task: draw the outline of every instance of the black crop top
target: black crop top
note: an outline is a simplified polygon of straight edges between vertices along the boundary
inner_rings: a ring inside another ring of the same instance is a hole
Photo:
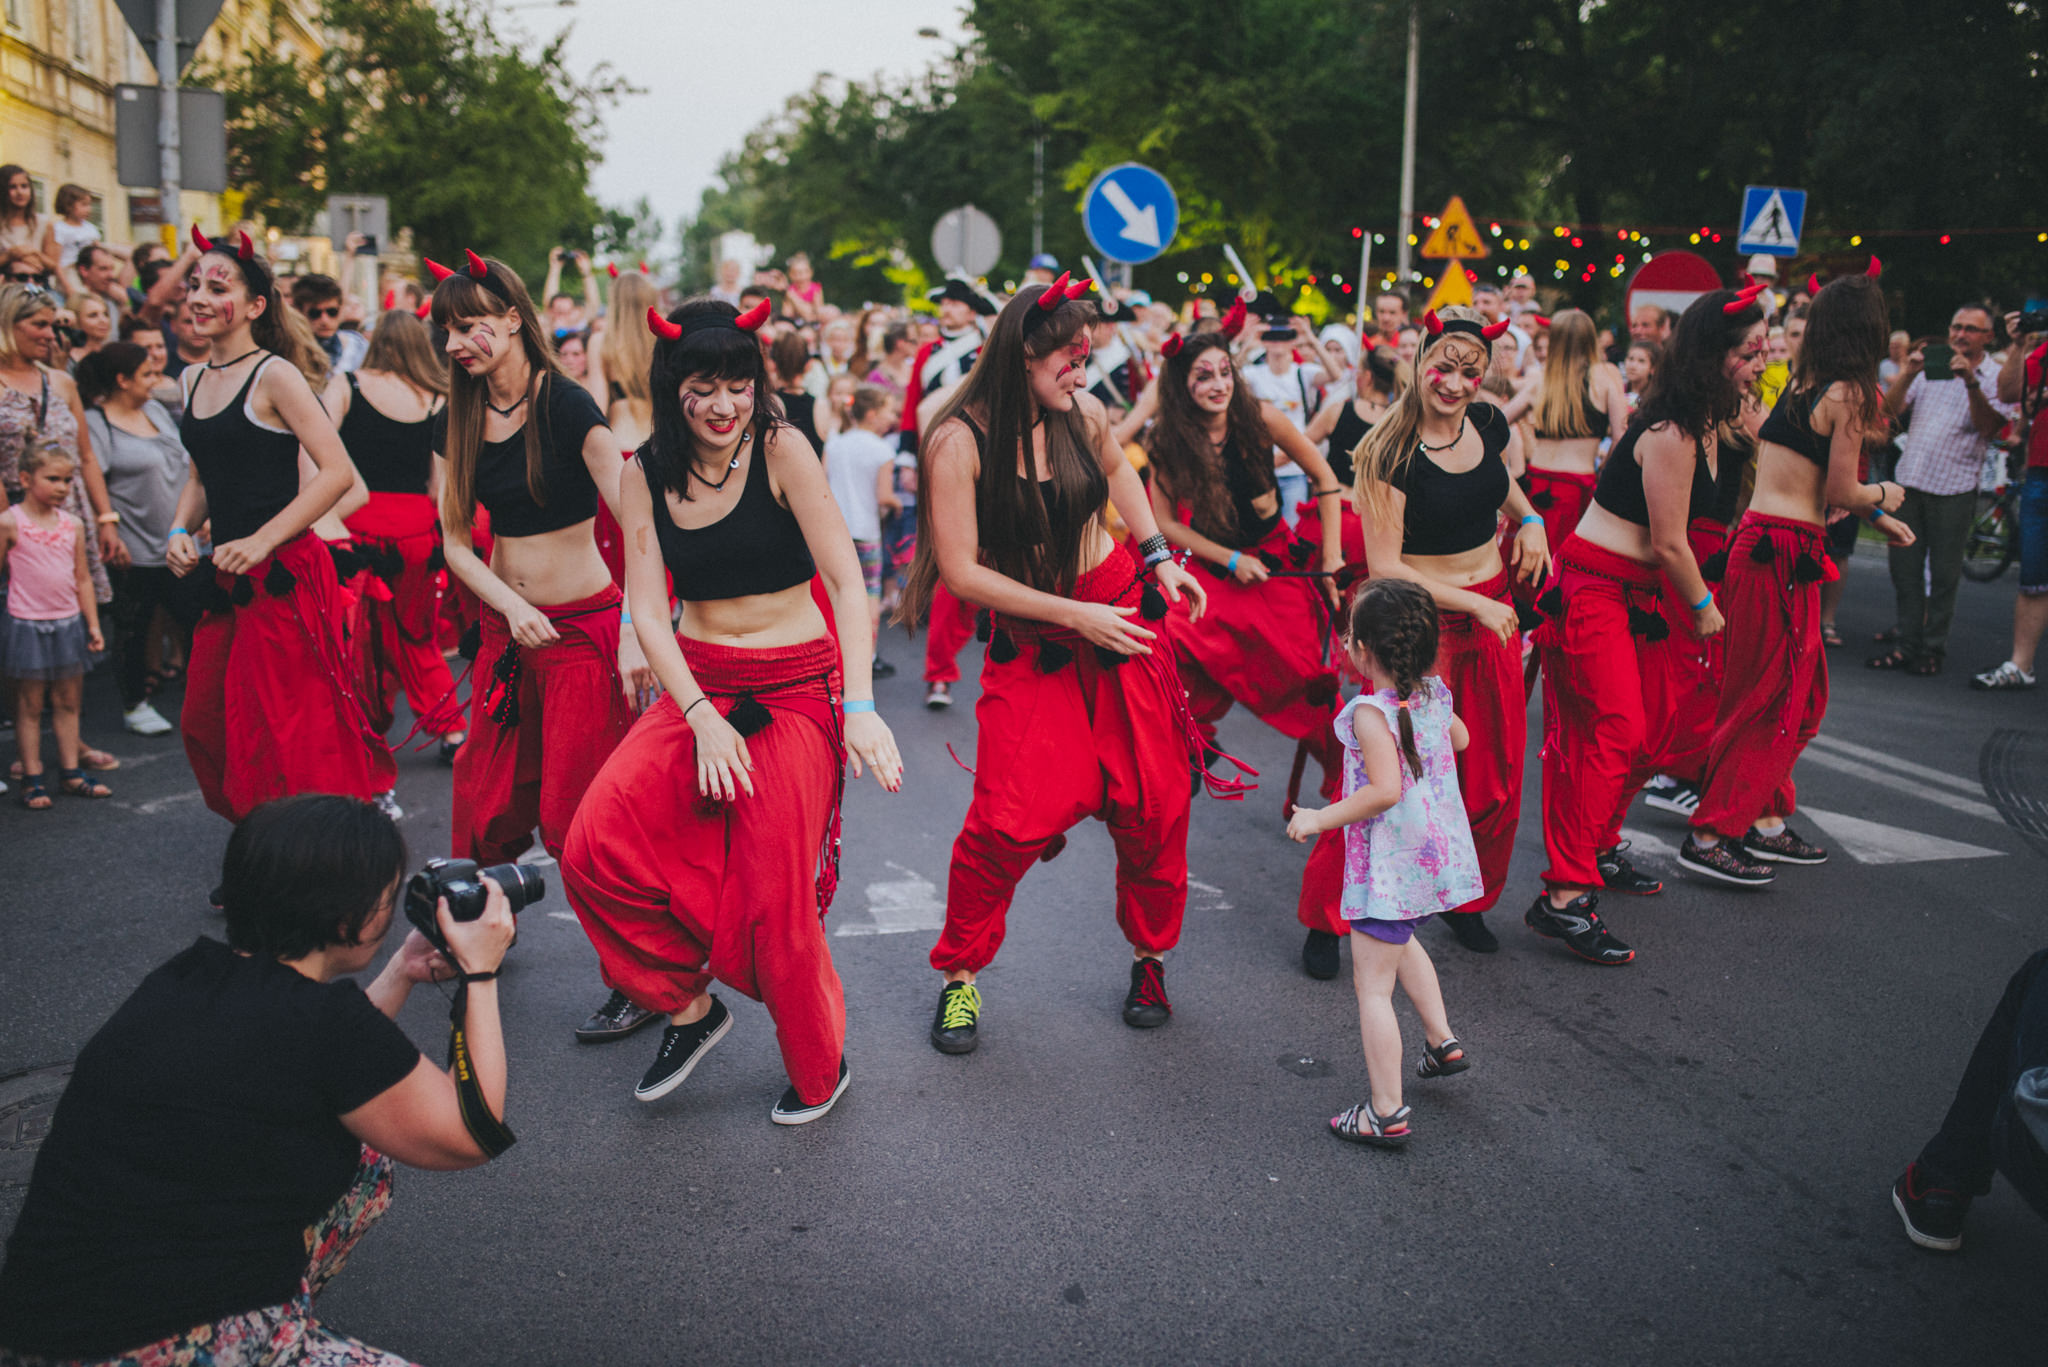
[[[212,417],[198,418],[192,401],[208,370],[194,366],[195,379],[189,388],[179,431],[205,492],[215,546],[252,536],[294,500],[299,490],[298,437],[290,431],[274,431],[257,424],[246,409],[257,378],[276,357],[268,355],[254,367],[232,400]]]
[[[765,449],[753,449],[739,502],[722,518],[701,528],[683,528],[675,522],[664,490],[650,489],[655,499],[654,521],[662,559],[672,574],[677,598],[689,602],[718,601],[779,592],[808,581],[816,572],[813,559],[795,514],[776,501],[768,476]],[[783,439],[797,440],[793,433]]]
[[[538,407],[543,408],[540,441],[544,505],[534,502],[526,480],[526,433],[524,425],[504,440],[480,443],[474,481],[475,499],[489,511],[493,536],[527,537],[563,529],[595,517],[600,496],[583,457],[583,443],[591,430],[607,424],[593,397],[579,385],[552,375],[544,378]],[[432,448],[446,455],[448,416],[446,408],[434,419]]]
[[[422,495],[427,494],[435,441],[434,414],[412,422],[400,421],[375,408],[360,390],[355,372],[346,374],[352,398],[339,430],[342,441],[370,491]]]
[[[1581,396],[1584,417],[1589,430],[1586,436],[1548,432],[1539,427],[1533,427],[1533,434],[1540,439],[1549,440],[1605,439],[1609,431],[1609,420],[1606,411],[1598,405],[1589,387]],[[1540,412],[1540,402],[1531,412]]]
[[[1600,507],[1634,525],[1648,528],[1649,519],[1640,463],[1636,456],[1637,441],[1646,429],[1644,424],[1633,423],[1602,464],[1594,492],[1594,500]],[[1715,476],[1707,461],[1703,441],[1696,438],[1694,471],[1689,498],[1688,520],[1712,516],[1717,500]]]
[[[1811,426],[1812,413],[1825,394],[1810,395],[1787,390],[1780,397],[1758,431],[1758,441],[1785,447],[1826,470],[1832,438],[1814,431]]]
[[[1193,530],[1234,549],[1245,549],[1261,544],[1282,519],[1285,510],[1278,506],[1277,484],[1262,481],[1239,453],[1236,441],[1233,437],[1227,440],[1221,454],[1225,483],[1232,505],[1238,530],[1234,536],[1226,535],[1219,529],[1196,526]],[[1267,493],[1276,493],[1275,512],[1261,517],[1256,508],[1256,499]],[[1271,460],[1263,450],[1259,454],[1260,458]]]
[[[1453,474],[1435,463],[1420,445],[1391,482],[1405,497],[1403,552],[1417,555],[1447,555],[1465,553],[1496,538],[1500,510],[1508,498],[1511,481],[1503,457],[1510,435],[1510,426],[1498,409],[1489,404],[1474,402],[1465,419],[1480,433],[1483,449],[1479,462],[1470,470]]]
[[[1053,478],[1036,481],[1046,514],[1048,526],[1065,525],[1071,516],[1064,497]],[[978,461],[986,459],[985,435],[979,425],[962,412],[958,418],[968,430],[976,446]],[[1033,537],[1029,544],[1039,544]]]
[[[1328,462],[1340,486],[1349,487],[1355,482],[1353,454],[1357,446],[1371,430],[1374,424],[1358,416],[1355,399],[1342,402],[1329,442]]]

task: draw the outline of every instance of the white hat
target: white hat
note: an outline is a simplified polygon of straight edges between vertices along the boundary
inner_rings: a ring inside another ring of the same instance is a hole
[[[1775,279],[1778,273],[1777,259],[1771,256],[1758,254],[1751,257],[1746,266],[1748,273],[1754,277]]]

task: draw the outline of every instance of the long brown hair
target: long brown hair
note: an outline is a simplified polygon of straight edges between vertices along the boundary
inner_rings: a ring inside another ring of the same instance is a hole
[[[1159,384],[1159,414],[1145,441],[1154,478],[1173,501],[1187,504],[1203,528],[1231,537],[1240,532],[1223,451],[1216,448],[1207,429],[1207,415],[1194,400],[1188,383],[1196,362],[1208,353],[1217,352],[1232,369],[1233,389],[1225,415],[1233,456],[1249,476],[1255,495],[1277,489],[1271,454],[1272,440],[1259,406],[1231,359],[1228,341],[1218,333],[1199,333],[1186,338],[1176,354],[1167,357]]]
[[[1588,438],[1593,435],[1590,417],[1590,376],[1596,359],[1597,335],[1592,319],[1580,309],[1565,309],[1555,316],[1549,329],[1550,349],[1542,371],[1538,401],[1534,413],[1536,431],[1548,439]]]
[[[1399,579],[1370,579],[1361,589],[1351,605],[1347,639],[1364,648],[1390,677],[1373,681],[1377,684],[1389,684],[1403,705],[1423,686],[1437,659],[1440,627],[1437,606],[1428,591],[1414,581]],[[1407,706],[1398,709],[1397,731],[1401,749],[1415,778],[1423,777],[1423,767]]]
[[[1419,428],[1425,410],[1420,375],[1434,356],[1453,348],[1471,353],[1482,367],[1491,359],[1487,344],[1469,332],[1461,330],[1441,332],[1418,351],[1413,375],[1381,419],[1369,431],[1356,449],[1354,490],[1360,502],[1371,516],[1385,516],[1390,510],[1388,491],[1402,476],[1409,462],[1416,457]],[[1447,323],[1458,320],[1482,321],[1477,311],[1460,304],[1437,310],[1440,321]]]
[[[1865,274],[1839,278],[1824,286],[1808,305],[1805,333],[1780,404],[1795,395],[1805,396],[1803,406],[1788,410],[1803,417],[1834,383],[1847,383],[1857,395],[1853,407],[1865,431],[1876,425],[1882,400],[1877,385],[1877,369],[1888,348],[1888,311],[1879,282]]]
[[[551,383],[574,384],[561,369],[544,336],[529,293],[517,273],[500,260],[487,259],[488,285],[459,270],[439,282],[432,299],[432,320],[445,330],[455,322],[510,315],[518,319],[520,347],[532,371],[528,389],[529,408],[524,426],[527,488],[535,503],[546,506],[541,432]],[[447,462],[441,509],[443,524],[467,530],[471,526],[477,461],[483,441],[488,380],[451,365],[448,377],[448,419],[443,455]]]
[[[650,330],[641,323],[650,307],[659,306],[659,291],[644,274],[625,271],[613,282],[605,329],[599,348],[604,376],[609,383],[617,386],[638,419],[649,413],[651,401],[649,376],[654,354],[654,339]]]
[[[412,311],[392,308],[381,315],[370,336],[369,346],[359,369],[390,374],[435,397],[446,398],[449,388],[445,356],[435,351],[429,329]]]
[[[1093,303],[1071,298],[1047,313],[1037,305],[1047,286],[1031,285],[1014,296],[997,317],[971,371],[949,396],[926,430],[926,441],[954,420],[985,423],[976,483],[976,508],[982,559],[998,572],[1028,586],[1065,596],[1072,592],[1088,530],[1099,518],[1109,490],[1079,405],[1063,412],[1042,411],[1030,395],[1027,362],[1067,347],[1097,316]],[[918,500],[918,547],[899,607],[899,620],[917,620],[927,609],[940,578],[930,498]],[[1033,427],[1043,420],[1047,462],[1056,498],[1065,508],[1086,514],[1058,527],[1051,524],[1030,457]],[[929,450],[920,446],[920,488],[929,489]]]
[[[30,178],[30,203],[18,211],[11,204],[7,191],[12,180],[16,175],[27,176],[28,172],[23,166],[16,164],[0,165],[0,227],[17,220],[32,232],[37,227],[39,216],[36,205],[34,179]]]

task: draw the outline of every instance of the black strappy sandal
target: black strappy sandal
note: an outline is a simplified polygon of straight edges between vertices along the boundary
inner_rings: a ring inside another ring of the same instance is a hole
[[[59,769],[58,774],[61,791],[68,795],[93,800],[110,799],[113,790],[91,778],[83,768]]]
[[[1908,669],[1912,664],[1914,658],[1901,649],[1896,647],[1881,654],[1870,657],[1865,661],[1865,667],[1872,670],[1893,671]]]
[[[45,785],[45,776],[40,773],[33,775],[26,775],[18,779],[22,786],[17,798],[18,804],[24,809],[38,811],[47,810],[54,805]]]
[[[1335,1136],[1348,1142],[1386,1149],[1404,1148],[1412,1134],[1406,1124],[1412,1108],[1404,1105],[1391,1115],[1383,1117],[1374,1112],[1368,1099],[1329,1121],[1330,1130]]]
[[[1416,1073],[1419,1078],[1428,1079],[1452,1075],[1466,1070],[1472,1065],[1462,1045],[1454,1035],[1437,1045],[1427,1045],[1417,1066]]]

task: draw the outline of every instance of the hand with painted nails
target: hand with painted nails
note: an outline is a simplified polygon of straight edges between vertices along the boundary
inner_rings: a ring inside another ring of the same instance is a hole
[[[846,716],[845,741],[847,760],[852,776],[857,779],[862,776],[863,766],[872,771],[879,785],[891,793],[901,790],[902,763],[893,735],[886,723],[875,712],[856,712]]]
[[[660,695],[662,685],[649,663],[632,629],[628,627],[621,630],[618,658],[619,674],[623,692],[629,707],[638,715]]]
[[[1150,643],[1157,635],[1135,621],[1136,607],[1119,607],[1102,603],[1076,603],[1071,605],[1066,624],[1092,645],[1109,649],[1123,655],[1147,655],[1151,653]]]
[[[718,712],[713,703],[692,704],[686,715],[694,736],[698,791],[701,797],[716,801],[731,802],[739,796],[752,796],[754,791],[751,779],[753,766],[745,738]]]

